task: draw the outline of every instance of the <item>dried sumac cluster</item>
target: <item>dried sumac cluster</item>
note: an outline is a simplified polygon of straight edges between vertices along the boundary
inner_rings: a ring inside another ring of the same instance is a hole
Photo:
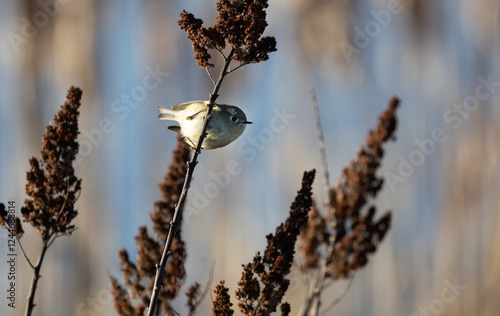
[[[213,64],[209,63],[211,56],[208,51],[213,48],[222,51],[228,43],[234,51],[234,60],[238,61],[242,64],[255,63],[267,60],[270,52],[276,51],[276,38],[267,36],[262,37],[267,25],[265,8],[269,7],[267,1],[261,0],[220,0],[217,4],[218,15],[216,24],[211,27],[203,27],[203,21],[192,14],[184,11],[180,14],[179,27],[183,30],[187,32],[187,36],[192,42],[195,53],[194,57],[200,67],[213,67]]]
[[[321,253],[319,249],[323,246],[332,246],[333,250],[330,258],[326,258],[329,268],[327,276],[337,279],[350,277],[354,271],[366,265],[368,261],[368,255],[374,253],[390,227],[391,221],[391,214],[388,210],[381,218],[376,219],[376,206],[368,205],[370,198],[374,198],[382,188],[383,179],[376,174],[384,154],[383,144],[393,138],[397,125],[396,110],[400,101],[396,98],[392,98],[389,103],[387,110],[380,116],[377,126],[369,132],[365,145],[360,148],[356,159],[352,161],[348,167],[343,170],[341,181],[335,188],[330,189],[329,196],[328,214],[323,218],[314,207],[307,227],[302,234],[301,252],[305,263],[302,269],[309,270],[317,268]],[[328,231],[328,227],[334,228]]]
[[[282,300],[290,282],[287,278],[293,263],[295,252],[295,245],[301,230],[306,226],[308,219],[308,213],[312,204],[312,185],[315,175],[315,170],[303,173],[302,187],[291,206],[289,216],[286,221],[277,227],[275,233],[267,236],[267,246],[263,255],[257,253],[254,257],[252,262],[243,266],[243,272],[236,291],[236,298],[240,301],[238,305],[241,312],[247,315],[269,315],[277,310],[280,305],[281,315],[288,315],[290,311],[290,305]],[[231,310],[231,305],[224,295],[217,295],[213,305],[218,310]],[[222,282],[215,294],[228,293]]]
[[[79,108],[81,104],[82,90],[76,87],[71,87],[68,92],[66,101],[54,118],[53,124],[48,125],[42,138],[40,158],[31,157],[29,161],[31,168],[27,173],[26,193],[29,197],[21,209],[23,221],[27,222],[39,232],[44,242],[48,243],[58,236],[70,234],[76,229],[72,222],[78,213],[75,208],[76,201],[79,197],[81,189],[81,180],[75,176],[73,164],[79,149],[79,145],[77,141]],[[10,220],[4,211],[5,207],[1,203],[0,208],[0,226],[4,226]],[[23,232],[20,218],[15,218],[15,235],[20,239]]]

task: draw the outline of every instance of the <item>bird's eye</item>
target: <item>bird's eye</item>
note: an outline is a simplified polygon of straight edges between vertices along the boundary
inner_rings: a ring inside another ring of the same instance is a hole
[[[232,116],[231,115],[230,120],[235,123],[238,121],[238,118],[234,116]]]

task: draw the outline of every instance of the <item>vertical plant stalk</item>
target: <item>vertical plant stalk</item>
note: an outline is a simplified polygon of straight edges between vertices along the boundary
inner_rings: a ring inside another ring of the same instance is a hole
[[[225,77],[229,72],[228,69],[234,55],[235,50],[232,48],[229,54],[225,59],[224,65],[221,71],[218,79],[210,96],[207,113],[203,125],[201,134],[194,152],[191,159],[188,164],[188,168],[182,191],[175,209],[174,215],[172,220],[167,238],[160,262],[157,266],[155,279],[147,316],[151,316],[155,315],[155,310],[157,307],[158,296],[162,281],[165,268],[168,258],[173,239],[180,224],[181,215],[183,211],[185,200],[187,195],[194,170],[197,163],[197,158],[201,151],[202,144],[206,135],[206,131],[215,101],[218,96],[218,92]]]
[[[334,249],[333,244],[335,239],[334,235],[331,235],[327,250],[325,259],[322,262],[319,274],[317,276],[315,285],[313,289],[311,297],[308,301],[305,309],[304,316],[317,316],[319,313],[321,301],[320,299],[326,277],[327,267],[329,266]]]
[[[323,180],[326,192],[326,197],[325,204],[328,205],[330,204],[329,196],[330,194],[330,183],[329,178],[328,165],[322,127],[320,116],[319,107],[317,101],[316,95],[314,89],[311,89],[311,94],[312,104],[315,116],[316,128],[316,132],[318,141],[318,145],[320,152],[320,154],[322,165],[321,169],[323,174]]]
[[[329,238],[325,257],[321,262],[320,271],[315,279],[314,287],[303,308],[301,315],[306,316],[315,316],[319,314],[321,292],[322,292],[326,276],[327,268],[329,266],[334,249],[335,234],[331,234]],[[331,189],[329,181],[329,176],[325,146],[320,116],[319,108],[314,90],[312,88],[311,93],[312,104],[315,116],[316,130],[322,165],[323,179],[326,192],[326,198],[324,203],[329,213],[334,214],[335,210],[330,202],[330,191]],[[334,228],[336,224],[335,220],[335,216],[331,216],[331,220],[329,224],[331,228]]]
[[[31,315],[33,310],[35,306],[34,302],[37,286],[38,281],[41,277],[40,273],[43,262],[45,255],[46,252],[50,244],[48,239],[46,239],[43,243],[43,248],[37,263],[36,264],[33,268],[33,273],[32,278],[29,295],[28,298],[28,303],[26,307],[25,316],[27,316]]]

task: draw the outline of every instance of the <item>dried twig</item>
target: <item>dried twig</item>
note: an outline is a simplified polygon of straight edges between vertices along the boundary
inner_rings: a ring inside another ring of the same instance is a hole
[[[209,70],[209,67],[205,67],[205,69],[208,75],[214,86],[216,85],[216,83],[211,74]]]
[[[32,263],[24,249],[22,245],[21,240],[20,238],[17,238],[18,243],[20,247],[25,258],[30,266],[34,271],[35,267]]]
[[[322,127],[318,103],[314,89],[311,89],[311,93],[312,105],[314,110],[316,126],[316,131],[318,142],[318,147],[319,147],[322,166],[321,170],[322,170],[324,186],[326,193],[327,199],[326,197],[325,205],[329,205],[330,183],[329,178],[328,165]]]
[[[29,293],[28,299],[28,303],[26,307],[25,316],[31,315],[31,314],[35,306],[34,301],[38,282],[40,278],[40,272],[43,261],[47,250],[49,246],[48,245],[47,241],[46,239],[43,243],[42,251],[33,272],[32,280]]]
[[[207,113],[203,124],[202,131],[195,150],[188,164],[188,168],[181,195],[177,204],[164,249],[159,265],[157,265],[157,270],[152,294],[148,311],[148,316],[154,315],[159,291],[163,277],[164,270],[166,265],[173,239],[180,223],[181,216],[184,206],[185,201],[195,167],[197,163],[197,158],[201,151],[201,146],[206,135],[206,131],[211,115],[214,103],[218,96],[218,92],[225,77],[228,73],[227,70],[234,54],[234,49],[232,49],[224,62],[224,66],[221,71],[216,84],[210,96]]]
[[[244,66],[248,64],[244,63],[240,63],[239,65],[234,68],[228,71],[230,72],[227,73],[231,73]]]

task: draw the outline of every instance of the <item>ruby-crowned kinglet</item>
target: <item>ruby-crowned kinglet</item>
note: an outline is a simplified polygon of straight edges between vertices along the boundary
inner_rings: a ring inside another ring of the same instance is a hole
[[[212,115],[209,121],[206,132],[207,134],[202,145],[201,149],[213,149],[225,146],[237,139],[243,132],[247,124],[251,124],[252,122],[247,121],[245,113],[239,108],[235,106],[223,104],[214,104],[212,111]],[[160,113],[159,120],[171,120],[179,122],[180,126],[169,126],[168,129],[178,132],[186,143],[190,145],[194,148],[199,139],[208,107],[209,101],[192,101],[173,105],[172,110],[162,107],[157,107]]]

